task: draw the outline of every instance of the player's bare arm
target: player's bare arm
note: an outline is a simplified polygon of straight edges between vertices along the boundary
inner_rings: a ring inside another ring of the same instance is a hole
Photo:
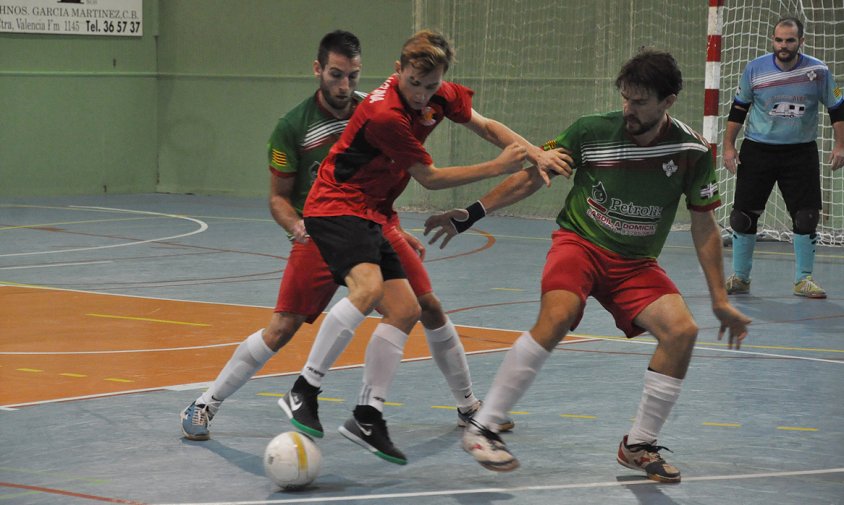
[[[730,173],[735,174],[740,163],[739,156],[735,143],[749,109],[749,107],[742,107],[734,102],[731,108],[729,118],[726,124],[722,147],[724,166]]]
[[[691,233],[697,255],[705,277],[712,301],[713,312],[721,323],[718,335],[719,341],[728,331],[728,347],[739,349],[742,341],[748,334],[747,326],[751,323],[751,319],[740,312],[729,302],[725,288],[725,282],[723,270],[723,248],[720,233],[713,211],[698,212],[694,210],[690,212],[691,218]]]
[[[296,242],[305,243],[308,239],[303,220],[296,211],[291,202],[291,196],[293,193],[295,181],[295,177],[281,177],[271,174],[270,177],[270,210],[274,220],[288,232]]]
[[[526,154],[525,148],[516,142],[505,147],[495,159],[473,165],[438,168],[433,165],[425,165],[418,162],[407,169],[411,176],[427,189],[436,190],[454,187],[501,175],[512,173],[521,170]]]
[[[544,185],[544,181],[535,165],[508,177],[478,201],[466,208],[452,210],[431,216],[426,220],[424,235],[428,236],[431,231],[435,232],[428,243],[432,245],[441,239],[440,249],[444,248],[453,237],[471,227],[475,222],[484,217],[487,213],[513,204],[531,195]]]
[[[829,161],[832,171],[835,171],[844,166],[844,121],[837,121],[832,124],[835,142],[829,157]]]
[[[538,167],[541,175],[546,185],[550,186],[550,178],[557,174],[569,177],[571,173],[572,159],[564,149],[545,151],[540,147],[532,144],[501,122],[485,117],[473,109],[471,119],[464,125],[478,135],[493,144],[502,147],[515,142],[526,148],[528,161]]]

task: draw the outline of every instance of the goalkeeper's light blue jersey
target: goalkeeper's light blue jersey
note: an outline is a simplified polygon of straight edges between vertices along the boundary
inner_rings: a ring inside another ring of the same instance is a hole
[[[774,53],[769,53],[749,62],[741,78],[735,99],[738,104],[751,106],[745,128],[745,137],[758,142],[770,144],[794,144],[811,142],[817,139],[819,102],[829,109],[834,109],[844,104],[841,88],[837,87],[828,67],[821,61],[810,56],[798,54],[799,61],[793,70],[785,71],[776,66]]]

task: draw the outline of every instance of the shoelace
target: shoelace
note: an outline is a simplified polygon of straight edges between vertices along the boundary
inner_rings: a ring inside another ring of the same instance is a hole
[[[194,425],[203,425],[207,424],[209,416],[207,414],[207,407],[204,405],[200,406],[196,405],[194,409],[193,415],[190,422]]]
[[[674,452],[667,448],[667,447],[645,443],[637,443],[639,444],[626,445],[626,449],[636,452],[644,450],[646,452],[655,454],[660,461],[664,461],[659,453],[660,450],[666,450],[669,452]]]
[[[473,418],[469,420],[469,423],[479,430],[481,435],[490,440],[498,443],[493,446],[503,445],[503,442],[499,435],[495,433],[479,423]]]

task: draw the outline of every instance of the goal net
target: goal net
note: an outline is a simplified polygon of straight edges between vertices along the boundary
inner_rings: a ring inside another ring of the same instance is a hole
[[[538,146],[556,136],[582,115],[619,109],[622,101],[613,83],[621,65],[644,45],[671,51],[683,71],[685,88],[670,113],[700,131],[702,122],[708,2],[704,0],[689,2],[673,0],[593,0],[586,2],[562,2],[555,0],[414,0],[414,29],[427,28],[436,29],[448,37],[456,48],[456,63],[448,70],[447,79],[469,86],[475,91],[473,102],[475,109],[484,116],[501,121]],[[474,164],[495,157],[497,149],[462,127],[445,122],[425,143],[437,166]],[[402,208],[425,210],[465,206],[481,196],[500,179],[493,179],[450,190],[428,191],[415,184],[410,185],[398,203]],[[556,177],[550,189],[541,189],[530,197],[500,212],[525,217],[552,218],[561,209],[569,181]]]
[[[718,143],[722,141],[728,113],[742,73],[747,62],[771,50],[771,37],[774,23],[783,16],[792,15],[803,21],[805,42],[801,52],[825,61],[840,87],[844,78],[844,0],[726,0],[723,12],[720,88],[719,96]],[[828,161],[833,142],[833,133],[825,107],[820,105],[821,123],[818,140],[821,162],[822,209],[818,230],[818,243],[825,245],[844,246],[844,170],[831,172]],[[759,238],[791,241],[792,222],[778,189],[775,189],[759,222]],[[725,169],[719,153],[718,173],[724,205],[718,209],[718,219],[724,228],[728,227],[735,186],[735,176]]]

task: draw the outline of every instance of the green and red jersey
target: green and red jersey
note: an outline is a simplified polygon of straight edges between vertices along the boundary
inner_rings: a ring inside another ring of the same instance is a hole
[[[599,246],[629,258],[655,258],[660,254],[672,225],[681,196],[685,196],[687,207],[695,211],[708,211],[720,206],[720,197],[710,147],[703,137],[682,122],[670,117],[667,127],[649,146],[638,146],[626,131],[621,111],[582,117],[557,137],[544,145],[545,150],[562,147],[570,151],[575,163],[573,186],[556,221],[563,228],[575,232]]]
[[[350,119],[337,119],[320,104],[317,96],[317,92],[292,109],[279,120],[268,142],[269,171],[277,177],[295,177],[294,191],[290,198],[292,204],[301,217],[307,195],[316,177],[319,165],[328,154],[331,147],[340,136]],[[353,108],[367,95],[356,92],[353,101]]]

